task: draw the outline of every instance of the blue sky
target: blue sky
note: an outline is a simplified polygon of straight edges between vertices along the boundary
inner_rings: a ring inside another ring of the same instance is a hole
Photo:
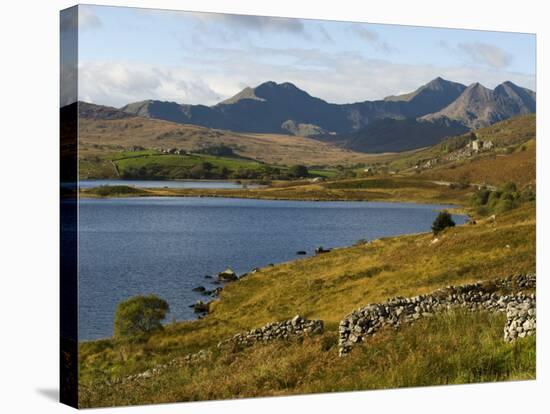
[[[200,13],[84,5],[79,7],[79,99],[91,102],[116,106],[144,99],[157,99],[187,103],[212,105],[230,96],[247,86],[256,86],[264,81],[291,82],[313,95],[331,102],[342,103],[379,99],[388,95],[409,92],[438,76],[466,84],[480,82],[489,88],[507,80],[535,90],[535,35],[526,34],[327,21]]]

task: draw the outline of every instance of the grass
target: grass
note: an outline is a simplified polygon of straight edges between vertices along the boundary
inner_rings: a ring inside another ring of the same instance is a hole
[[[98,384],[105,380],[137,373],[176,357],[211,347],[236,333],[277,320],[285,320],[297,314],[326,321],[327,338],[336,331],[339,320],[353,309],[394,296],[410,296],[428,292],[452,284],[461,284],[535,270],[535,204],[530,202],[497,217],[496,221],[482,219],[475,225],[468,225],[447,229],[439,235],[437,244],[429,233],[388,238],[266,268],[224,288],[218,301],[212,304],[210,314],[203,319],[170,324],[144,342],[107,340],[80,343],[80,381],[84,388],[81,401],[85,405],[105,405],[278,394],[448,383],[533,377],[535,370],[520,364],[531,361],[533,349],[526,348],[511,354],[513,346],[502,344],[502,321],[487,317],[484,329],[468,330],[493,339],[483,343],[488,356],[496,347],[500,358],[511,358],[506,364],[490,365],[491,359],[467,359],[467,354],[478,354],[479,343],[461,342],[463,334],[440,336],[428,325],[420,336],[424,341],[408,342],[400,336],[390,336],[385,344],[381,342],[379,355],[364,354],[364,370],[346,361],[335,371],[312,375],[297,383],[285,379],[294,366],[299,372],[335,359],[336,352],[323,353],[319,349],[322,343],[311,342],[311,347],[277,348],[286,346],[279,343],[265,350],[247,350],[244,354],[224,357],[201,373],[200,369],[193,371],[186,378],[184,372],[163,375],[143,388],[101,388]],[[449,358],[450,340],[458,341],[454,364],[442,366],[426,377],[431,362]],[[223,391],[215,386],[216,371],[220,378],[238,373],[248,377],[242,385],[236,380]],[[408,351],[398,351],[393,360],[386,353],[395,346]],[[353,352],[352,359],[373,348],[369,345],[360,352]],[[368,376],[367,372],[379,372],[381,378],[371,383],[378,375]],[[241,365],[233,365],[232,360],[239,360]]]
[[[521,185],[531,183],[535,178],[535,157],[536,115],[532,114],[512,118],[475,131],[477,137],[482,140],[493,142],[494,150],[487,153],[481,153],[460,161],[445,161],[444,157],[456,149],[464,147],[470,140],[469,133],[444,140],[440,143],[431,147],[402,154],[389,161],[390,169],[403,171],[412,168],[417,164],[422,165],[428,160],[439,159],[440,163],[435,168],[422,170],[422,175],[432,179],[452,181],[456,182],[465,181],[498,185],[508,181],[513,181]]]
[[[191,152],[222,144],[231,148],[237,155],[273,165],[287,166],[297,164],[304,164],[310,166],[321,166],[348,165],[386,159],[387,155],[371,155],[348,150],[310,138],[275,134],[251,134],[211,129],[192,125],[183,125],[165,121],[137,117],[118,120],[101,120],[79,119],[79,159],[94,162],[97,157],[102,158],[109,152],[125,150],[133,146],[158,149],[178,148]],[[95,176],[92,178],[108,178]]]
[[[414,296],[452,284],[456,285],[535,271],[536,202],[527,201],[515,208],[487,219],[476,217],[477,223],[446,229],[436,237],[426,233],[380,239],[261,269],[256,273],[224,287],[219,299],[211,304],[209,314],[201,320],[174,322],[145,339],[108,339],[80,343],[79,351],[80,404],[86,407],[232,398],[493,381],[535,379],[535,338],[530,337],[509,345],[502,340],[503,314],[453,312],[420,321],[399,331],[382,331],[342,360],[336,355],[337,326],[342,317],[354,309],[395,296]],[[201,196],[309,200],[368,200],[446,203],[467,206],[475,189],[471,186],[440,185],[434,181],[486,183],[496,185],[513,180],[520,187],[535,184],[535,143],[529,139],[534,118],[524,117],[493,126],[479,134],[483,140],[489,132],[497,145],[496,153],[477,156],[469,160],[445,164],[418,174],[391,175],[313,183],[306,181],[276,183],[267,189],[136,189],[140,196]],[[278,342],[243,350],[217,351],[216,344],[232,335],[273,321],[289,319],[296,314],[325,321],[326,332],[323,336],[299,341]],[[152,379],[105,386],[105,381],[131,375],[205,348],[214,350],[210,359],[178,369],[171,369]],[[108,160],[119,169],[142,162],[145,157],[161,157],[155,154],[129,154],[121,147],[107,147],[111,153],[118,153],[124,158]],[[441,154],[442,146],[398,156],[403,165],[428,155]],[[130,190],[81,190],[82,197],[116,196]],[[258,141],[266,137],[248,135]]]
[[[190,401],[344,391],[511,380],[534,379],[536,343],[534,336],[511,344],[502,341],[503,314],[469,313],[457,311],[422,320],[397,332],[383,332],[359,346],[346,358],[337,357],[335,332],[325,333],[322,337],[307,338],[302,342],[288,341],[256,346],[239,352],[227,351],[216,351],[205,361],[169,370],[161,375],[150,379],[115,385],[88,385],[81,388],[80,401],[83,407]]]
[[[507,154],[501,153],[494,153],[483,155],[461,163],[448,166],[442,166],[426,171],[421,175],[429,179],[451,181],[457,182],[460,181],[491,184],[497,186],[512,181],[522,186],[534,183],[536,178],[536,145],[534,140],[531,140]]]

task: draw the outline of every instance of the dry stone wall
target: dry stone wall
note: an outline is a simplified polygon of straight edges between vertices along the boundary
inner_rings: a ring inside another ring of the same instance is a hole
[[[293,318],[285,321],[269,323],[262,327],[253,329],[249,331],[237,334],[233,337],[219,343],[217,348],[222,348],[231,345],[235,345],[247,347],[256,343],[267,342],[280,339],[288,339],[292,337],[297,337],[322,334],[324,330],[324,325],[322,320],[308,320],[298,315]]]
[[[509,303],[506,309],[507,320],[504,329],[504,339],[510,343],[518,338],[522,338],[536,334],[536,308],[535,297],[529,297],[520,302],[515,302]]]
[[[534,334],[536,327],[536,299],[535,294],[528,295],[520,291],[516,294],[506,294],[502,292],[532,289],[536,288],[536,278],[534,274],[507,277],[494,281],[457,286],[450,286],[437,290],[430,294],[417,296],[409,298],[399,297],[391,299],[384,303],[372,304],[348,314],[339,324],[339,355],[343,356],[350,352],[354,345],[373,335],[381,329],[390,327],[397,329],[403,324],[411,323],[423,317],[430,317],[435,313],[461,307],[472,311],[481,310],[507,312],[507,321],[505,329],[505,339],[509,340]]]

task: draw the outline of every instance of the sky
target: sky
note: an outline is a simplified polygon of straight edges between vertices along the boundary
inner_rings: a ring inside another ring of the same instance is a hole
[[[438,76],[467,85],[478,81],[490,89],[507,80],[535,91],[536,39],[533,34],[447,29],[407,26],[173,11],[103,6],[80,5],[78,12],[78,98],[88,102],[119,107],[128,103],[148,99],[155,99],[182,103],[212,105],[237,93],[245,87],[254,87],[266,81],[290,82],[312,95],[333,103],[347,103],[378,99],[391,95],[410,92]],[[62,19],[62,38],[65,24]]]

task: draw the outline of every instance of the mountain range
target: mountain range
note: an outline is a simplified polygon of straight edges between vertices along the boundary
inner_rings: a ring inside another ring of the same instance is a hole
[[[346,104],[334,104],[312,96],[291,83],[265,82],[254,88],[248,87],[232,97],[212,106],[183,104],[156,100],[148,100],[128,104],[119,109],[87,104],[80,112],[80,116],[98,119],[114,119],[129,116],[136,116],[239,132],[286,134],[312,137],[337,144],[356,151],[371,152],[401,151],[435,144],[445,137],[459,134],[472,129],[483,127],[514,116],[536,112],[536,93],[509,82],[504,82],[492,90],[477,83],[467,86],[438,77],[410,93],[387,97],[383,99]]]

